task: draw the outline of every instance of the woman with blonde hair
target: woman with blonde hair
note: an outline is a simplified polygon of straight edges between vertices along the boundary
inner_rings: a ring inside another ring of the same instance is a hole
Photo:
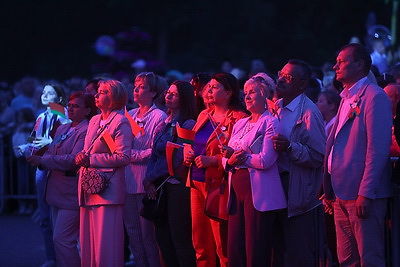
[[[135,133],[132,143],[130,154],[130,163],[125,172],[125,180],[127,188],[127,197],[124,212],[124,223],[127,234],[129,238],[129,244],[137,267],[154,266],[154,267],[161,266],[159,252],[156,241],[154,227],[154,223],[138,215],[142,205],[143,198],[145,195],[145,190],[142,183],[145,178],[154,141],[157,135],[161,133],[165,127],[166,113],[158,108],[154,102],[157,99],[162,95],[166,85],[165,81],[159,76],[152,72],[143,72],[136,76],[133,89],[133,100],[139,107],[129,111],[129,115],[142,130]]]
[[[244,92],[246,108],[252,114],[248,117],[238,120],[234,127],[228,145],[223,147],[223,161],[225,168],[229,172],[229,191],[228,210],[229,214],[228,227],[228,266],[268,266],[271,261],[272,237],[275,221],[280,210],[286,208],[286,199],[280,179],[277,162],[278,154],[274,149],[271,137],[279,132],[279,121],[268,111],[266,100],[269,93],[267,85],[262,77],[252,77],[244,84]]]
[[[124,243],[123,210],[126,197],[125,174],[125,168],[129,163],[132,138],[132,132],[128,119],[124,116],[123,111],[128,99],[128,94],[124,85],[116,80],[101,80],[99,84],[98,92],[95,96],[95,104],[101,112],[90,120],[83,150],[76,155],[75,162],[81,168],[79,173],[78,192],[80,211],[80,235],[81,257],[81,266],[124,266]],[[95,174],[100,172],[108,185],[101,191],[91,191],[89,187],[84,187],[87,178]]]

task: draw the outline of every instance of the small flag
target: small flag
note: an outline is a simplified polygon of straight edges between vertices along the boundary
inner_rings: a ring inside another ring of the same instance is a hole
[[[65,109],[64,106],[61,105],[56,103],[50,102],[49,104],[51,113],[58,115],[61,117],[66,119],[67,117],[65,113]]]
[[[222,143],[226,143],[227,141],[227,137],[225,133],[223,132],[226,131],[226,127],[224,126],[217,126],[215,129],[215,133],[217,137],[218,140]]]
[[[173,159],[176,149],[183,148],[183,145],[178,144],[168,141],[167,140],[166,149],[166,158],[167,162],[168,170],[170,176],[174,176]]]
[[[355,107],[351,106],[351,109],[348,115],[348,118],[351,119],[356,116],[359,116],[361,111],[360,110],[360,109],[357,105],[353,106]]]
[[[142,133],[143,136],[144,134],[144,128],[140,127],[137,123],[131,116],[128,112],[125,106],[125,115],[127,118],[131,126],[132,132],[134,136],[136,136],[140,133]]]
[[[36,121],[33,131],[37,132],[39,128],[41,121],[41,119],[43,118],[39,117],[38,118]]]
[[[111,135],[108,130],[109,129],[105,129],[105,130],[101,138],[100,139],[107,148],[108,149],[110,154],[113,154],[116,149],[116,145]]]
[[[224,132],[225,130],[226,132],[227,128],[226,126],[221,126],[217,123],[216,123],[212,117],[208,112],[207,114],[209,118],[210,123],[214,130],[213,129],[213,134],[215,134],[216,138],[220,144],[222,147],[224,141],[226,143],[228,138]]]
[[[195,137],[196,132],[192,130],[186,129],[180,127],[178,121],[176,124],[176,128],[178,139],[179,141],[183,143],[192,144],[193,146]]]

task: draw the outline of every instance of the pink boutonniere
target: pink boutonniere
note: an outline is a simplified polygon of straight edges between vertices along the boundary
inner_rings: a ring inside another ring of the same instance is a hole
[[[273,103],[273,105],[268,105],[268,109],[272,116],[273,116],[279,119],[278,112],[279,108],[280,108],[278,104],[276,103],[277,102]]]
[[[269,109],[269,110],[272,116],[277,117],[278,114],[277,109],[276,109],[272,107],[270,108]]]
[[[353,103],[350,103],[350,112],[349,110],[348,118],[351,119],[355,117],[355,116],[359,116],[360,114],[360,109],[358,103],[359,105],[359,98],[356,98]]]

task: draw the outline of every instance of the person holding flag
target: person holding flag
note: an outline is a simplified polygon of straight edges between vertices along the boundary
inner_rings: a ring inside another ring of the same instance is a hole
[[[67,267],[80,266],[80,258],[78,249],[79,229],[78,183],[77,168],[74,162],[75,155],[83,149],[84,141],[88,126],[88,122],[97,112],[93,95],[80,91],[72,94],[69,99],[68,108],[68,116],[72,122],[62,125],[58,128],[53,141],[43,156],[33,155],[26,159],[31,165],[36,166],[49,171],[45,195],[46,201],[51,206],[51,214],[53,229],[53,238],[57,261],[57,266],[63,266]]]
[[[46,84],[43,89],[41,96],[41,103],[46,109],[44,112],[40,113],[36,120],[34,128],[29,139],[29,144],[20,146],[19,147],[24,155],[37,155],[42,156],[48,148],[49,145],[52,141],[58,126],[68,123],[69,121],[65,115],[65,110],[66,98],[64,88],[58,84]],[[35,179],[40,223],[40,227],[43,235],[46,253],[46,262],[42,265],[47,266],[55,266],[56,259],[53,241],[53,232],[50,213],[50,207],[44,200],[48,171],[40,168],[36,168]],[[59,105],[63,111],[63,116],[59,116],[62,114],[55,114],[49,105],[53,103]]]
[[[167,217],[154,222],[157,241],[166,267],[182,266],[187,267],[196,266],[195,256],[195,252],[192,245],[192,237],[190,206],[190,189],[186,187],[187,167],[183,165],[183,139],[190,143],[190,131],[195,123],[194,119],[196,112],[195,98],[192,85],[184,81],[174,81],[166,92],[165,97],[166,106],[168,109],[168,117],[166,120],[166,126],[163,132],[155,139],[145,178],[143,184],[150,199],[156,199],[156,187],[162,183],[167,179],[163,186],[167,196]]]
[[[279,121],[269,112],[266,100],[269,94],[269,88],[263,77],[251,77],[244,85],[244,94],[246,107],[252,116],[240,120],[235,124],[228,145],[222,148],[224,157],[222,162],[229,173],[229,194],[228,209],[229,213],[228,242],[228,256],[229,266],[269,266],[272,258],[272,236],[274,229],[274,224],[279,215],[287,205],[285,195],[279,174],[277,162],[278,154],[274,149],[272,138],[280,129]]]
[[[211,108],[201,112],[194,127],[195,135],[193,146],[185,146],[184,153],[184,163],[191,165],[187,186],[191,186],[191,203],[193,244],[196,251],[197,266],[212,267],[217,266],[216,257],[217,253],[221,267],[227,266],[227,202],[228,192],[227,182],[224,177],[225,173],[222,163],[221,145],[227,145],[234,125],[238,120],[247,116],[239,99],[239,87],[237,79],[230,73],[218,73],[213,75],[204,91],[203,95],[212,106]]]
[[[125,168],[130,162],[130,151],[132,143],[132,131],[128,120],[124,115],[123,111],[128,99],[128,93],[124,85],[120,81],[103,79],[99,83],[98,92],[95,96],[95,104],[101,113],[93,117],[89,122],[83,150],[76,155],[75,160],[76,165],[80,166],[78,186],[78,199],[80,207],[80,232],[81,266],[124,266],[124,244],[123,207],[126,199]],[[82,187],[82,177],[86,168],[99,170],[108,178],[108,187],[96,194],[85,192]]]
[[[134,136],[130,152],[130,164],[125,170],[125,179],[127,190],[127,196],[124,209],[124,223],[127,234],[129,238],[129,244],[137,267],[143,267],[150,266],[161,267],[159,252],[156,241],[154,226],[152,222],[140,216],[139,212],[142,204],[142,200],[145,195],[143,184],[155,137],[164,130],[167,114],[161,110],[154,104],[154,100],[168,88],[167,84],[163,78],[151,72],[137,74],[135,80],[133,90],[133,99],[139,107],[124,113],[130,122],[132,130]]]

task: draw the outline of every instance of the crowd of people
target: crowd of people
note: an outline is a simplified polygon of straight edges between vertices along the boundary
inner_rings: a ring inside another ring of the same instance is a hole
[[[393,193],[393,182],[398,182],[400,163],[390,160],[400,156],[400,67],[394,66],[391,73],[374,72],[370,52],[361,44],[350,44],[341,48],[333,66],[334,78],[327,83],[322,71],[299,59],[290,59],[276,75],[257,71],[240,79],[228,71],[196,74],[186,81],[181,79],[171,81],[153,72],[143,72],[133,75],[131,83],[100,75],[87,82],[76,80],[63,84],[49,82],[42,85],[32,78],[24,78],[13,87],[16,95],[8,105],[3,103],[0,121],[3,133],[11,131],[15,155],[18,159],[18,170],[35,178],[40,224],[43,233],[47,259],[43,266],[126,266],[132,254],[136,267],[215,266],[352,266],[385,266],[385,218],[387,202]],[[142,215],[143,201],[161,201],[165,215],[152,220]],[[34,173],[26,173],[27,164],[35,167]],[[41,94],[41,104],[33,101],[35,94]],[[25,209],[28,204],[21,199],[19,205]],[[6,101],[7,91],[1,91]]]

